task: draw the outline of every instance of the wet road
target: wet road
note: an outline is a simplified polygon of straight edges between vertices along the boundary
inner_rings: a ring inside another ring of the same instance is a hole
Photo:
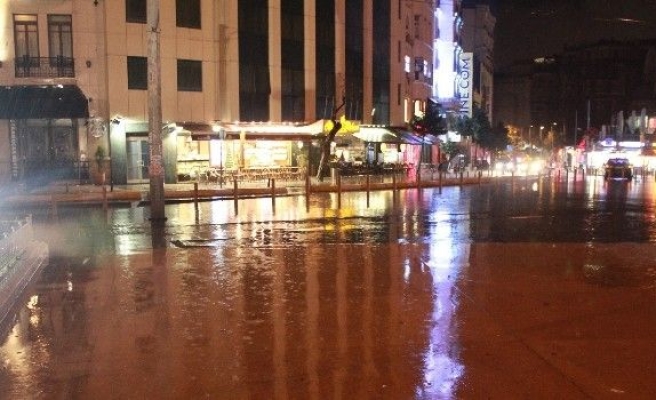
[[[270,199],[240,201],[237,216],[231,201],[168,205],[166,227],[152,231],[146,208],[61,210],[57,222],[36,213],[36,233],[51,246],[51,261],[17,308],[17,316],[0,337],[0,398],[5,399],[535,399],[651,399],[656,391],[656,254],[654,229],[656,186],[651,180],[627,184],[590,178],[584,183],[525,180],[502,184],[436,189],[371,193],[368,204],[365,194],[343,194],[339,211],[335,194],[314,195],[308,208],[303,197],[278,198],[274,207]]]

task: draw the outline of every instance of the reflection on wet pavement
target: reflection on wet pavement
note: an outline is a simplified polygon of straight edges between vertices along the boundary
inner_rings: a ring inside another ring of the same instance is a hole
[[[27,294],[7,335],[0,338],[0,398],[221,399],[392,399],[647,398],[656,391],[653,340],[656,335],[655,268],[656,251],[649,243],[537,240],[573,228],[560,206],[546,207],[543,213],[505,198],[505,206],[492,206],[483,188],[469,191],[429,192],[407,201],[404,211],[382,212],[371,209],[313,210],[302,218],[291,214],[245,218],[212,214],[215,203],[205,204],[197,215],[192,204],[170,207],[172,218],[165,231],[168,248],[152,250],[147,216],[139,209],[119,210],[107,219],[97,216],[42,225],[42,234],[57,246],[50,264]],[[497,231],[499,223],[515,234]],[[583,210],[584,197],[574,208]],[[611,218],[602,224],[617,224]]]

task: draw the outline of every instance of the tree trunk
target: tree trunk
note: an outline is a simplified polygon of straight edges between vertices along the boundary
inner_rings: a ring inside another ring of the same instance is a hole
[[[317,178],[320,182],[323,181],[323,174],[328,166],[328,160],[330,156],[330,150],[331,144],[334,140],[337,133],[341,128],[341,122],[333,120],[333,127],[328,134],[324,139],[321,144],[321,156],[318,168]]]
[[[148,106],[149,128],[150,162],[149,169],[150,191],[151,221],[165,221],[164,179],[162,139],[162,116],[161,93],[160,29],[159,24],[160,0],[148,0],[148,25],[149,30],[148,41]]]
[[[345,98],[342,98],[342,101],[340,105],[334,109],[332,117],[333,126],[323,141],[321,145],[321,156],[318,168],[317,174],[317,178],[320,182],[323,181],[323,171],[327,168],[328,164],[328,160],[330,156],[330,146],[338,132],[342,126],[341,122],[338,120],[337,115],[339,111],[345,104]]]

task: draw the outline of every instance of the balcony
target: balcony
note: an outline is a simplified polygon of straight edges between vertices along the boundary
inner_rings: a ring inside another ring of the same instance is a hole
[[[69,77],[75,77],[74,58],[60,56],[54,57],[36,57],[24,56],[15,60],[15,74],[16,78],[46,78]]]

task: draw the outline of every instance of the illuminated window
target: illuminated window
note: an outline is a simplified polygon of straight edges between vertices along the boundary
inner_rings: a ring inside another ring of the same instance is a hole
[[[408,106],[409,108],[409,102],[408,98],[404,98],[403,102],[404,102],[403,108],[404,112],[404,122],[408,122],[410,118],[409,115],[409,111]]]
[[[39,43],[38,32],[37,15],[14,15],[14,25],[15,53],[18,64],[20,58],[29,62],[29,58],[39,57]]]
[[[61,59],[66,59],[72,63],[73,52],[72,37],[72,24],[71,15],[48,15],[48,30],[49,52],[49,57],[57,57]]]

